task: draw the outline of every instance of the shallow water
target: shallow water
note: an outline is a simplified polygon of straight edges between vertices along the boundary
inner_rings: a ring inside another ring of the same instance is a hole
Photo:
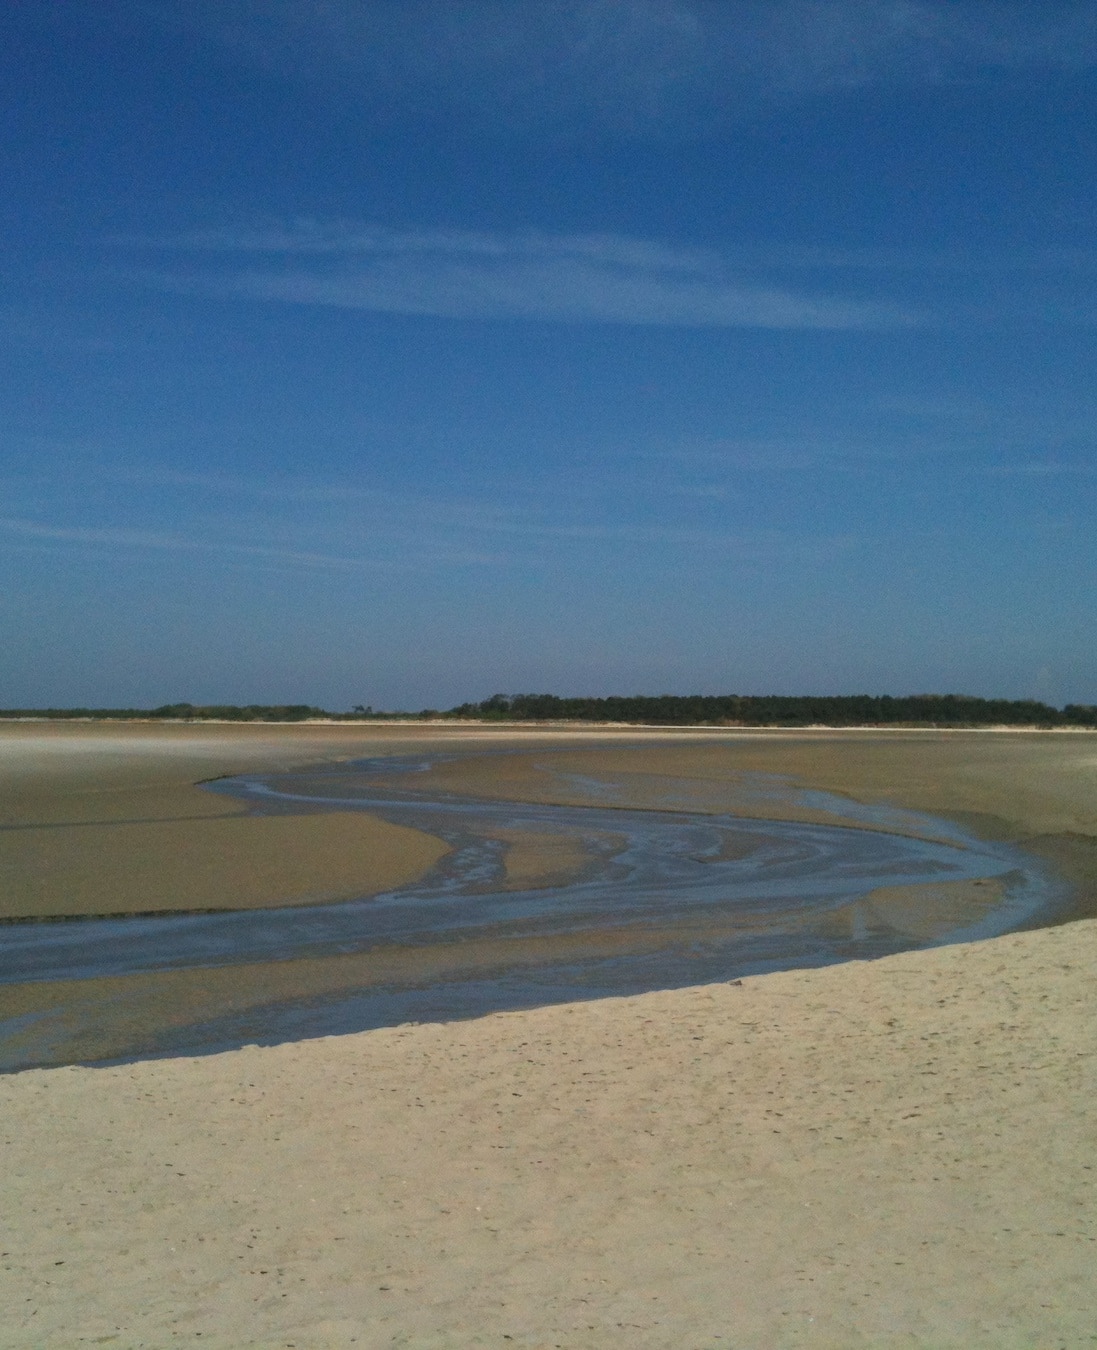
[[[993,936],[1030,921],[1059,898],[1060,888],[1038,862],[1009,847],[975,840],[948,823],[796,789],[779,779],[756,774],[756,797],[862,819],[867,828],[761,820],[680,810],[620,809],[611,805],[559,806],[428,795],[414,786],[424,762],[386,759],[292,774],[252,775],[211,785],[266,812],[356,808],[440,836],[452,847],[442,864],[420,882],[370,899],[310,907],[12,926],[0,931],[0,984],[105,980],[120,976],[361,954],[386,957],[383,972],[364,968],[359,986],[333,994],[284,997],[181,1024],[170,1008],[112,1040],[94,1058],[200,1052],[419,1020],[449,1019],[500,1009],[725,980],[773,969],[814,966],[941,943]],[[584,841],[589,862],[571,881],[545,888],[503,890],[505,854],[499,831],[562,835]],[[876,888],[995,880],[965,905],[917,914],[919,891],[899,917],[870,903]],[[17,1059],[4,1056],[4,1024],[0,1023],[0,1068],[64,1060],[54,1017],[51,1048],[37,1053],[20,1018]],[[425,977],[422,960],[398,960],[443,950],[446,959]],[[594,780],[585,787],[596,800],[612,801],[614,785]],[[94,1015],[109,1023],[113,1011],[107,998]]]

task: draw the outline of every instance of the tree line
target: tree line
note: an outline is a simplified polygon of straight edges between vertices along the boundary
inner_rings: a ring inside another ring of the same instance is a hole
[[[0,719],[39,718],[51,720],[149,720],[182,721],[205,720],[243,722],[260,721],[295,722],[316,718],[328,719],[333,716],[322,709],[308,705],[194,705],[190,703],[175,703],[153,709],[119,708],[22,709],[0,710]]]
[[[418,713],[382,712],[360,704],[351,711],[333,713],[312,705],[196,705],[178,702],[151,709],[72,708],[68,709],[0,709],[0,719],[210,721],[243,722],[300,722],[316,719],[348,722],[381,721],[412,716],[422,719],[468,719],[492,722],[519,721],[615,722],[653,725],[766,726],[878,726],[973,727],[977,726],[1097,727],[1097,705],[1068,704],[1061,710],[1035,700],[986,699],[958,694],[901,696],[877,695],[821,696],[735,695],[564,697],[551,694],[495,694],[481,702],[467,702],[445,711],[425,708]]]
[[[448,716],[489,720],[626,722],[667,725],[766,726],[846,726],[879,725],[950,726],[1016,725],[1097,727],[1097,706],[1071,704],[1060,710],[1035,700],[986,699],[954,694],[895,697],[888,695],[815,696],[671,695],[562,698],[551,694],[496,694],[480,703],[465,703],[449,711]]]

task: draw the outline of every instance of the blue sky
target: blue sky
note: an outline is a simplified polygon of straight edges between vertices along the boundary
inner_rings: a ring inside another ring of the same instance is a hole
[[[1097,201],[1097,3],[541,0],[536,4],[438,0],[70,0],[8,6],[0,23],[4,256],[0,302],[0,706],[281,701],[419,709],[505,692],[967,693],[1097,703]]]

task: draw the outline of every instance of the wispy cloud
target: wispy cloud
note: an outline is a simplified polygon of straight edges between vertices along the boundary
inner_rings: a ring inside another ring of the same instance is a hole
[[[633,545],[719,555],[742,562],[760,562],[783,558],[825,560],[853,550],[857,542],[853,535],[802,535],[790,531],[753,529],[719,530],[617,522],[601,523],[539,523],[525,521],[511,525],[496,525],[497,529],[520,529],[524,536],[564,542]]]
[[[985,471],[993,476],[1012,477],[1034,477],[1091,476],[1097,475],[1097,461],[1037,461],[993,464],[986,467]]]
[[[156,466],[97,469],[96,479],[130,487],[176,490],[232,504],[232,519],[239,518],[235,503],[248,499],[275,507],[288,506],[297,517],[323,520],[328,528],[349,509],[357,520],[370,522],[370,532],[376,538],[414,540],[423,544],[425,528],[481,533],[497,527],[507,529],[515,514],[514,508],[491,500],[462,498],[458,496],[433,497],[424,494],[395,491],[349,482],[328,482],[292,476],[235,477],[217,472],[197,473]],[[484,556],[483,561],[498,561]]]
[[[257,226],[223,226],[168,236],[116,236],[116,242],[133,246],[233,253],[305,255],[424,255],[451,254],[488,260],[508,260],[518,253],[525,257],[555,259],[563,253],[599,264],[690,273],[721,266],[721,255],[712,249],[677,247],[625,236],[597,233],[562,237],[538,230],[514,236],[467,230],[395,230],[375,225],[341,219],[325,221],[307,215],[281,221],[270,221]]]
[[[422,572],[466,566],[500,569],[553,567],[564,557],[616,555],[633,558],[719,559],[745,564],[794,559],[824,562],[857,546],[852,536],[759,528],[729,517],[700,519],[676,506],[640,518],[608,483],[599,492],[572,499],[557,493],[551,501],[510,490],[501,501],[378,490],[360,486],[286,481],[282,484],[165,470],[97,474],[98,482],[115,482],[114,511],[129,488],[158,487],[158,510],[163,511],[162,492],[172,493],[171,512],[183,528],[162,528],[149,514],[149,503],[135,496],[125,504],[130,523],[104,522],[94,505],[71,503],[62,520],[38,512],[0,518],[0,543],[133,560],[149,552],[204,557],[225,567],[242,565],[342,572]],[[213,498],[229,508],[214,518],[203,513],[201,504]],[[239,510],[249,498],[259,512]]]
[[[182,265],[135,269],[131,275],[150,283],[182,290],[243,295],[257,299],[400,314],[457,318],[518,319],[635,325],[786,329],[873,329],[909,326],[915,317],[899,307],[853,297],[817,294],[769,283],[723,260],[718,253],[611,235],[554,236],[538,233],[515,235],[438,231],[395,231],[347,224],[300,221],[272,228],[209,231],[159,240],[119,241],[190,256],[217,256],[217,268]]]
[[[467,230],[397,230],[353,220],[302,215],[287,219],[226,225],[162,235],[118,234],[107,243],[129,249],[275,258],[309,257],[328,259],[394,255],[455,255],[488,263],[513,259],[516,254],[529,259],[554,260],[562,255],[585,260],[595,266],[650,270],[683,275],[770,271],[794,274],[805,272],[1029,273],[1086,274],[1097,272],[1097,251],[1085,248],[1008,248],[951,249],[855,247],[790,243],[728,243],[719,248],[690,247],[603,233],[561,236],[542,231],[506,234]]]
[[[191,537],[174,533],[115,527],[104,528],[56,525],[14,518],[0,518],[0,531],[16,538],[60,545],[97,546],[112,551],[151,550],[161,552],[216,555],[229,558],[248,559],[300,568],[348,571],[403,570],[417,565],[410,556],[347,556],[309,550]],[[423,549],[418,565],[491,565],[504,561],[499,556],[469,551],[441,550],[429,546]]]
[[[377,108],[447,107],[506,126],[598,126],[616,132],[685,132],[766,101],[883,84],[925,84],[1010,72],[1083,69],[1097,62],[1097,20],[1091,0],[1057,0],[1039,5],[1013,0],[742,0],[727,5],[707,0],[540,0],[535,6],[488,0],[457,5],[448,0],[324,0],[304,6],[295,0],[195,0],[186,7],[160,5],[163,22],[178,23],[253,62],[323,84]]]

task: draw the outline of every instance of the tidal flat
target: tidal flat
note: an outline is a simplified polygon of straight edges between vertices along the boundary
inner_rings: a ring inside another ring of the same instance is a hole
[[[1093,738],[1058,734],[753,732],[453,727],[165,727],[87,725],[2,728],[0,766],[12,805],[4,822],[6,924],[0,924],[1,1068],[200,1052],[513,1008],[700,984],[988,936],[1086,913],[1092,896],[1092,840],[1077,829]]]

